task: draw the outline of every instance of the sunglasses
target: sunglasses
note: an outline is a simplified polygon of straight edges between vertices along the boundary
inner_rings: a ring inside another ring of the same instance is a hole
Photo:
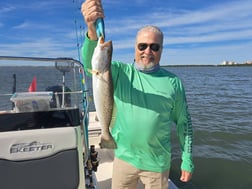
[[[140,51],[143,51],[149,46],[151,50],[156,52],[159,51],[160,47],[160,45],[155,43],[150,44],[144,43],[139,43],[137,46]]]

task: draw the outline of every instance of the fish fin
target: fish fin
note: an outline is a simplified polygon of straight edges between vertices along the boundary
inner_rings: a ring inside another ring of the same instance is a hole
[[[103,73],[96,70],[94,70],[88,69],[88,72],[92,74],[93,75],[94,75],[99,79],[105,82],[106,84],[107,82],[103,77]]]
[[[100,72],[96,70],[87,69],[89,73],[96,75],[100,75]]]
[[[93,102],[93,99],[90,95],[88,98],[88,102]]]

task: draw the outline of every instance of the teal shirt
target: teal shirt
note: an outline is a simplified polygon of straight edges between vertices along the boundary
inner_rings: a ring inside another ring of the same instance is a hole
[[[139,71],[131,64],[126,64],[119,62],[112,62],[112,76],[114,88],[114,100],[115,116],[114,123],[111,129],[111,133],[117,144],[118,148],[114,151],[116,157],[125,161],[139,169],[157,172],[162,172],[170,168],[171,160],[171,142],[170,138],[172,123],[176,124],[182,152],[182,162],[181,169],[192,172],[194,168],[192,160],[192,127],[190,115],[188,111],[184,88],[180,79],[175,75],[162,68],[155,72],[147,74]],[[86,38],[82,51],[84,66],[88,75],[87,69],[91,69],[91,60],[93,51],[97,43]]]

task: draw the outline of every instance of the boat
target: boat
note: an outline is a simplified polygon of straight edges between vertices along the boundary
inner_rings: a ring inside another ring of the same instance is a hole
[[[90,106],[92,97],[92,93],[84,72],[83,66],[80,61],[68,57],[58,58],[0,56],[0,81],[1,79],[0,89],[0,188],[9,189],[23,188],[28,189],[67,189],[71,188],[82,189],[107,189],[111,188],[111,181],[114,154],[112,149],[99,149],[101,130],[99,123],[95,118],[95,111],[90,111]],[[169,189],[177,189],[173,182],[169,180]],[[139,189],[144,187],[139,182]]]

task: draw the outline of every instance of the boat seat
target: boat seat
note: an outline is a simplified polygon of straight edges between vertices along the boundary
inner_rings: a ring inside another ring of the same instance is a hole
[[[46,128],[26,130],[4,131],[0,133],[0,177],[1,181],[0,187],[4,189],[15,189],[19,188],[24,189],[76,189],[85,188],[85,183],[83,163],[83,143],[81,135],[81,129],[79,125],[75,127],[68,127]]]

